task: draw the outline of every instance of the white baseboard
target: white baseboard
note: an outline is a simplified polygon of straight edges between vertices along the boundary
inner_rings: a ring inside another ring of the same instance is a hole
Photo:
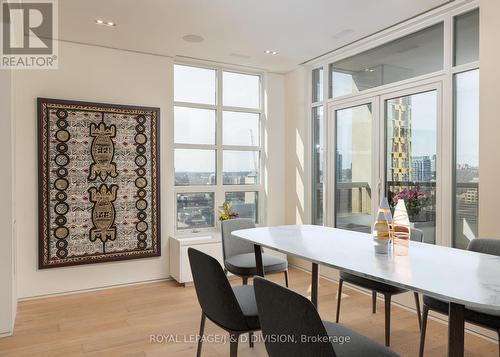
[[[73,290],[64,292],[32,296],[20,298],[18,300],[19,302],[24,301],[34,300],[52,297],[68,295],[83,293],[104,290],[115,288],[139,285],[171,280],[173,278],[169,277],[167,278],[155,279],[135,282],[109,285],[100,287],[84,289]]]
[[[0,338],[9,337],[13,335],[13,332],[2,332],[4,333],[0,333]]]

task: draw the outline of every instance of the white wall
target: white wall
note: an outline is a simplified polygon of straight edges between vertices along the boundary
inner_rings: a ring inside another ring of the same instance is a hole
[[[499,66],[500,50],[499,44],[500,32],[500,25],[498,21],[498,14],[500,14],[500,0],[481,0],[480,19],[480,148],[480,174],[479,207],[480,211],[479,220],[479,236],[500,239],[499,211],[500,193],[498,187],[500,180],[500,165],[498,139],[500,135],[500,121],[499,100],[500,70]]]
[[[307,91],[306,83],[307,71],[303,68],[299,68],[287,74],[285,78],[285,150],[286,157],[285,170],[286,183],[285,181],[285,220],[287,224],[298,224],[310,222],[310,211],[309,207],[310,193],[309,173],[310,167],[310,151],[308,146],[310,142],[308,138],[309,133],[306,95]]]
[[[18,292],[20,298],[155,279],[165,278],[169,276],[167,260],[168,254],[167,248],[169,222],[173,216],[169,197],[171,157],[169,128],[172,112],[172,59],[164,57],[148,55],[90,46],[61,42],[59,46],[59,70],[22,70],[15,72],[14,81],[16,116],[16,167],[17,192],[18,248],[19,273]],[[90,265],[38,270],[38,235],[36,105],[36,97],[42,97],[99,102],[160,107],[161,113],[161,145],[162,223],[162,257]]]
[[[63,42],[59,43],[59,70],[50,70],[19,71],[14,75],[15,99],[17,130],[16,180],[19,184],[16,192],[18,221],[23,223],[18,228],[18,246],[19,276],[18,291],[21,298],[165,278],[169,278],[168,263],[168,237],[173,231],[174,209],[172,160],[173,156],[172,144],[173,136],[172,104],[173,82],[173,60],[169,58],[91,46]],[[47,97],[52,98],[161,107],[161,177],[162,257],[38,270],[38,229],[36,115],[36,97]],[[270,73],[267,77],[266,94],[267,101],[266,144],[265,157],[266,161],[267,223],[273,225],[284,224],[284,134],[282,129],[284,121],[284,76]]]
[[[265,128],[265,143],[264,147],[266,187],[265,189],[267,202],[267,216],[266,225],[271,226],[285,224],[285,212],[284,208],[285,200],[285,133],[283,129],[285,125],[285,94],[284,89],[285,75],[269,73],[267,77],[267,83],[265,92],[266,112],[267,121]]]
[[[15,269],[14,270],[15,261],[14,254],[15,238],[14,229],[15,223],[13,192],[14,185],[13,174],[13,157],[14,149],[12,133],[14,125],[12,103],[12,72],[9,70],[0,70],[0,151],[1,155],[0,186],[2,201],[0,208],[0,335],[11,334],[13,330],[13,326],[15,318],[16,306]]]

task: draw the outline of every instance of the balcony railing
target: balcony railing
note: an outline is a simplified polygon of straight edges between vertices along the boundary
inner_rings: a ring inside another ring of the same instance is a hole
[[[371,214],[371,188],[369,182],[336,182],[336,210],[337,214]],[[386,184],[386,190],[390,202],[394,195],[404,190],[415,189],[426,194],[430,199],[428,205],[422,208],[417,217],[411,217],[417,221],[423,222],[434,221],[436,213],[436,182],[408,181],[388,181]],[[472,221],[477,220],[478,210],[478,199],[477,199],[479,184],[474,182],[469,182],[465,183],[456,183],[456,220],[461,220],[465,218]],[[317,192],[318,199],[322,199],[322,185]]]
[[[371,214],[371,188],[368,182],[337,182],[336,187],[336,210],[337,214],[350,214],[354,213],[367,214]]]

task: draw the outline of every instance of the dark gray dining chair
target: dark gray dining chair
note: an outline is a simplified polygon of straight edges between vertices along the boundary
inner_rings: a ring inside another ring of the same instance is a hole
[[[253,285],[244,285],[235,287],[231,287],[224,272],[218,261],[214,258],[206,254],[192,248],[188,248],[188,254],[197,296],[202,311],[198,344],[197,351],[197,357],[201,357],[202,341],[206,318],[207,318],[230,334],[230,357],[237,357],[238,341],[240,335],[246,333],[250,334],[249,342],[251,347],[253,347],[253,332],[261,329],[260,326],[256,304]]]
[[[223,256],[225,268],[226,272],[230,272],[233,274],[241,277],[245,286],[249,278],[257,275],[254,246],[252,243],[232,235],[233,231],[237,230],[255,228],[255,225],[252,219],[240,218],[223,221],[221,225]],[[287,260],[270,254],[262,254],[263,265],[265,275],[284,272],[286,285],[288,288],[288,264]]]
[[[338,294],[337,301],[337,307],[336,322],[339,323],[342,290],[343,282],[349,283],[372,291],[372,313],[376,313],[377,292],[384,296],[385,318],[385,345],[390,347],[390,333],[391,311],[391,300],[393,295],[395,295],[407,292],[408,290],[362,277],[346,272],[341,271],[340,273]],[[414,228],[411,231],[410,240],[415,241],[422,242],[424,236],[422,231]],[[417,314],[419,329],[421,325],[421,316],[419,296],[418,293],[414,292],[414,297]]]
[[[260,277],[255,277],[254,284],[257,303],[263,338],[267,352],[270,357],[279,357],[283,356],[292,357],[312,356],[317,357],[356,357],[363,356],[377,357],[398,356],[395,352],[374,342],[366,337],[335,323],[322,321],[314,305],[305,297],[277,284]]]
[[[465,305],[464,317],[465,321],[497,332],[497,335],[500,341],[500,311],[484,308],[475,308],[466,306]],[[419,356],[423,357],[427,322],[429,310],[435,311],[448,316],[449,308],[449,302],[424,295],[423,298],[423,310],[421,334],[420,343]],[[494,239],[485,239],[478,238],[470,241],[467,250],[491,255],[500,256],[500,240]],[[500,355],[500,344],[499,346],[499,357]]]

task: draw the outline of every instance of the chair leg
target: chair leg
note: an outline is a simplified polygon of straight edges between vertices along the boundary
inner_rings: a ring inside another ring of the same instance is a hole
[[[336,319],[336,323],[340,322],[339,321],[340,312],[341,300],[342,291],[343,281],[342,279],[339,279],[338,293],[337,300],[337,308]]]
[[[201,355],[202,346],[205,323],[206,319],[206,315],[202,312],[201,320],[200,325],[200,329],[198,338],[197,357],[200,357]]]
[[[384,294],[385,306],[385,312],[384,310],[385,316],[385,344],[388,348],[390,345],[390,329],[391,309],[391,299],[392,295],[390,294]]]
[[[414,296],[416,308],[418,321],[419,327],[420,331],[421,329],[422,324],[421,317],[421,312],[419,298],[419,294],[416,292],[414,292]]]
[[[424,304],[423,307],[422,318],[421,325],[420,340],[419,353],[419,357],[423,357],[424,353],[424,349],[426,333],[427,321],[429,309],[429,307]]]
[[[376,291],[372,291],[372,313],[375,314],[376,312],[377,293]]]
[[[248,281],[248,277],[244,276],[243,278],[242,276],[243,285],[247,285]]]
[[[287,288],[289,287],[288,274],[288,270],[285,270],[284,272],[285,280],[285,284]]]
[[[249,347],[252,348],[254,347],[254,343],[253,339],[254,335],[253,332],[249,332]]]
[[[231,334],[230,337],[230,357],[237,357],[238,345],[239,335],[235,334]]]

